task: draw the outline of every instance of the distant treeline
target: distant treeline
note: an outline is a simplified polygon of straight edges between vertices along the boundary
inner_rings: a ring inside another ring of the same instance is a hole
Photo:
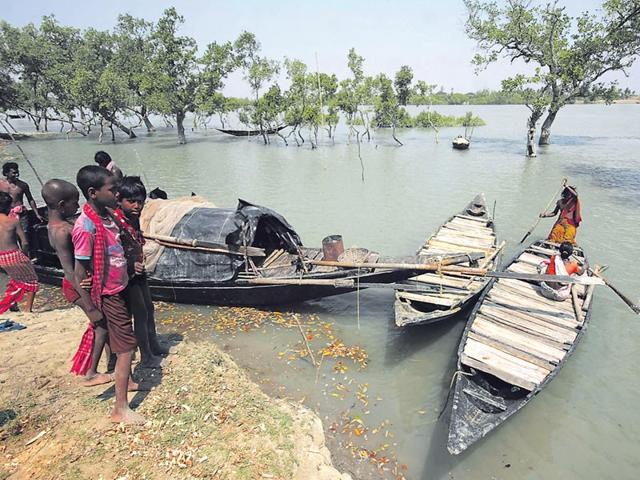
[[[332,73],[314,71],[298,59],[275,60],[263,56],[259,42],[251,32],[242,32],[234,42],[213,42],[200,49],[193,38],[178,34],[183,19],[174,8],[168,8],[156,23],[122,14],[113,30],[103,31],[91,28],[84,30],[62,25],[52,16],[44,16],[39,25],[29,24],[19,28],[0,20],[0,112],[5,112],[4,125],[12,129],[11,120],[17,116],[29,119],[37,131],[48,131],[53,121],[64,130],[84,135],[97,130],[101,140],[106,128],[113,140],[118,129],[134,139],[137,129],[156,130],[152,120],[157,114],[167,126],[176,127],[180,144],[186,141],[184,122],[187,114],[193,114],[193,129],[206,124],[213,118],[224,128],[228,126],[231,112],[247,128],[261,130],[265,143],[270,142],[266,131],[285,124],[291,128],[279,136],[285,141],[292,138],[298,144],[308,140],[315,148],[321,128],[331,137],[339,121],[346,123],[350,139],[371,139],[371,128],[393,128],[409,127],[478,126],[484,122],[470,113],[462,117],[441,115],[430,107],[435,104],[508,103],[514,98],[494,92],[471,94],[444,93],[443,89],[421,80],[414,82],[412,69],[405,65],[391,79],[383,73],[369,76],[364,73],[364,58],[351,49],[346,57],[351,76],[340,80]],[[250,99],[224,97],[222,92],[228,77],[234,71],[240,71],[251,92]],[[412,117],[403,106],[409,104],[425,106]],[[138,118],[137,126],[130,119]]]

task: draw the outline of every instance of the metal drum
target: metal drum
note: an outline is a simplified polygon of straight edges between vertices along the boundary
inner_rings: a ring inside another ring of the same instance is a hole
[[[344,247],[343,240],[341,235],[331,235],[326,237],[322,240],[323,256],[323,260],[333,261],[337,261],[338,257],[344,252]]]

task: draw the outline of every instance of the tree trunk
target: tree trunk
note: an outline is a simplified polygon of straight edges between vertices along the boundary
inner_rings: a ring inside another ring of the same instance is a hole
[[[179,144],[187,144],[186,139],[184,127],[185,112],[181,111],[176,114],[176,122],[178,134]]]
[[[104,118],[110,122],[110,129],[114,125],[118,127],[122,131],[131,139],[137,138],[133,130],[129,128],[124,125],[112,114],[105,109],[101,109],[99,113]]]
[[[395,141],[401,146],[403,146],[403,144],[396,136],[396,128],[395,124],[392,124],[392,136]]]
[[[536,130],[538,121],[542,115],[542,111],[537,109],[532,110],[531,114],[527,121],[528,130],[527,131],[527,157],[537,157],[535,139]]]
[[[550,136],[551,134],[550,129],[555,119],[559,109],[550,109],[543,123],[539,140],[538,145],[550,145]]]
[[[144,105],[141,110],[142,118],[148,133],[156,132],[154,131],[156,130],[154,126],[151,122],[148,116],[148,111],[147,109]]]

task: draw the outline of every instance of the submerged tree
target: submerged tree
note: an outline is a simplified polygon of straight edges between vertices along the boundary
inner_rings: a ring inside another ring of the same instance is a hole
[[[397,95],[398,101],[400,105],[406,106],[411,92],[411,83],[413,79],[413,72],[410,66],[404,64],[396,74],[394,84]]]
[[[565,13],[565,9],[556,2],[541,6],[531,6],[528,0],[511,0],[503,6],[479,0],[465,0],[468,16],[466,23],[467,34],[476,41],[483,52],[473,59],[478,66],[485,66],[503,57],[511,61],[522,60],[539,68],[538,75],[550,97],[546,118],[543,123],[539,143],[544,145],[549,143],[551,127],[560,109],[577,97],[594,90],[607,91],[613,83],[603,81],[603,75],[613,71],[623,71],[625,75],[640,51],[640,1],[608,0],[603,5],[602,11],[597,15],[586,12],[574,18]]]
[[[388,127],[392,128],[392,137],[401,147],[403,144],[396,136],[396,128],[407,115],[406,111],[400,106],[398,97],[393,89],[392,82],[386,75],[380,74],[377,78],[377,85],[379,93],[375,103],[375,125],[378,127]]]

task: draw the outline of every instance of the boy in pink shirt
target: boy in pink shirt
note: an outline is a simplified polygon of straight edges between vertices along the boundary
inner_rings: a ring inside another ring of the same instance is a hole
[[[145,423],[145,418],[129,409],[127,394],[132,357],[137,344],[132,326],[131,315],[125,302],[123,293],[128,283],[127,262],[120,239],[120,229],[109,214],[108,208],[115,208],[117,186],[114,176],[107,170],[98,166],[85,166],[78,171],[76,181],[87,201],[73,228],[72,235],[75,259],[74,275],[77,285],[91,273],[93,283],[90,294],[83,289],[78,292],[85,304],[90,306],[86,313],[93,323],[99,322],[102,318],[106,319],[109,342],[112,352],[117,355],[115,370],[115,385],[116,401],[110,417],[113,422],[118,422],[141,424]]]

